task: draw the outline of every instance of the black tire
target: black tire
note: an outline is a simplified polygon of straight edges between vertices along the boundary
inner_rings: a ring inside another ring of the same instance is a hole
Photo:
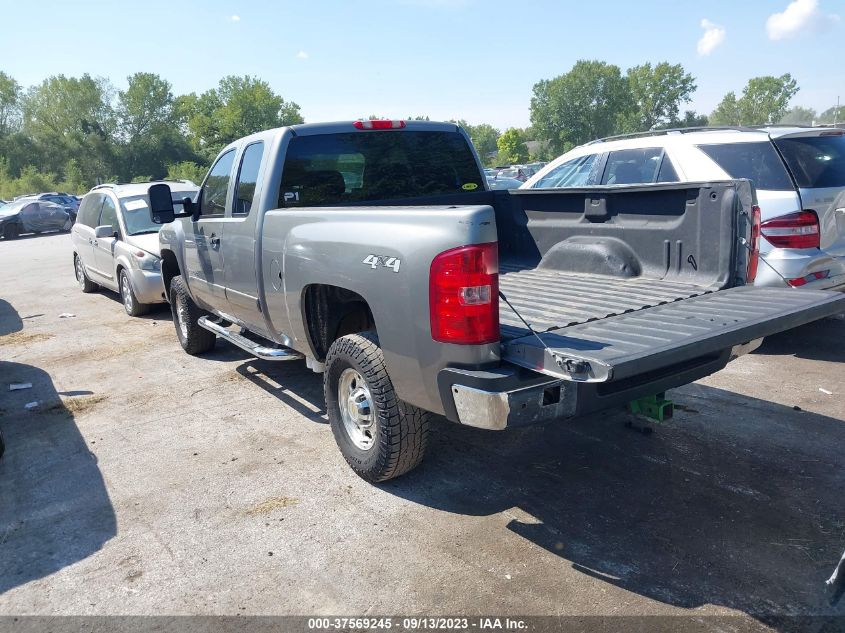
[[[190,297],[181,276],[176,276],[171,280],[170,289],[170,302],[172,315],[178,338],[182,347],[188,354],[197,355],[210,351],[214,348],[216,341],[216,334],[204,329],[198,323],[199,318],[210,314],[198,307]]]
[[[121,269],[119,277],[119,290],[124,309],[129,316],[136,317],[146,314],[150,311],[150,305],[139,302],[133,288],[128,274],[125,269]]]
[[[74,254],[74,268],[77,281],[83,293],[90,293],[95,292],[98,288],[97,284],[89,280],[83,266],[81,258],[76,254]]]
[[[327,355],[324,379],[324,394],[331,427],[336,441],[346,461],[359,476],[370,482],[383,482],[409,472],[422,461],[427,447],[430,413],[404,402],[397,397],[385,365],[384,357],[373,332],[342,336],[332,344]],[[339,389],[344,371],[351,368],[365,380],[374,410],[371,432],[372,445],[364,450],[356,445],[343,419],[339,402]]]
[[[17,239],[20,234],[20,227],[15,223],[10,223],[5,226],[3,230],[3,235],[4,239],[9,240]]]

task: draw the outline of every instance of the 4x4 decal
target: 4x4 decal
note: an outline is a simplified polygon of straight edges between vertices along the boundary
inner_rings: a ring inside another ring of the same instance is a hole
[[[361,262],[368,265],[373,269],[375,269],[380,266],[391,268],[393,272],[398,273],[401,265],[401,260],[395,257],[370,254]]]

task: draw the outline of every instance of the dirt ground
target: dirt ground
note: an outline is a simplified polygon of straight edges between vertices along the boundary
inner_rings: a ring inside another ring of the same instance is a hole
[[[129,318],[113,293],[82,294],[73,277],[70,236],[63,234],[0,243],[0,424],[8,446],[0,464],[0,614],[511,614],[736,616],[737,628],[787,628],[778,618],[790,615],[845,615],[845,598],[833,606],[822,589],[845,545],[845,320],[829,319],[768,339],[762,348],[711,377],[669,393],[678,406],[675,419],[646,436],[623,428],[630,416],[621,410],[502,433],[478,431],[438,420],[426,463],[409,475],[377,487],[360,480],[347,467],[335,445],[323,410],[321,378],[300,362],[275,364],[256,360],[223,342],[205,358],[192,358],[180,350],[166,306],[143,318]],[[9,383],[28,383],[33,388],[9,392]]]

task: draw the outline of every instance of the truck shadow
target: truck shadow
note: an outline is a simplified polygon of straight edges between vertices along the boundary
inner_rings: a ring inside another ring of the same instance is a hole
[[[89,450],[75,423],[73,414],[63,403],[47,372],[30,365],[0,361],[0,419],[6,450],[0,461],[0,594],[20,585],[44,577],[95,553],[116,534],[117,526],[114,511],[95,457]],[[0,300],[0,337],[22,330],[22,322],[16,311],[8,302]],[[11,383],[32,383],[32,388],[8,391]],[[88,395],[89,391],[73,391],[64,395]],[[39,405],[27,410],[25,404],[38,401]]]
[[[622,430],[629,414],[615,411],[501,434],[481,432],[444,422],[436,424],[430,455],[419,470],[383,486],[386,491],[421,504],[457,514],[486,516],[508,511],[518,516],[506,528],[570,563],[580,573],[670,605],[689,609],[710,604],[741,610],[776,628],[787,627],[785,615],[845,615],[845,605],[829,605],[823,587],[841,554],[845,532],[845,507],[842,503],[845,475],[841,459],[845,422],[696,384],[673,391],[671,396],[683,406],[673,423],[648,436]]]
[[[307,368],[304,361],[275,362],[252,358],[235,368],[239,375],[265,391],[304,417],[314,422],[328,425],[328,419],[326,414],[321,377]]]
[[[753,353],[765,355],[788,355],[811,360],[819,360],[837,362],[845,362],[845,318],[828,318],[771,336],[766,338],[761,347]]]

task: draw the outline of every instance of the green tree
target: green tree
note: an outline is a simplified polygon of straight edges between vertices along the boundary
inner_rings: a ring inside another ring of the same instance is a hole
[[[845,106],[832,106],[824,111],[818,116],[817,123],[822,124],[828,124],[841,123],[845,122]]]
[[[497,160],[498,164],[506,165],[523,163],[529,161],[529,152],[525,140],[524,132],[518,128],[510,128],[503,133],[497,140],[498,154]]]
[[[128,90],[119,92],[116,111],[117,119],[117,131],[122,159],[120,172],[121,180],[136,179],[141,174],[150,174],[158,179],[164,176],[167,170],[167,164],[194,157],[179,129],[174,97],[169,83],[158,75],[150,73],[138,73],[128,77]]]
[[[198,185],[202,182],[208,170],[208,166],[188,161],[167,165],[166,180],[189,180]]]
[[[542,80],[534,85],[530,108],[532,126],[538,137],[534,140],[547,142],[550,149],[556,154],[562,153],[573,146],[593,139],[610,135],[618,131],[621,122],[632,110],[632,98],[628,81],[624,78],[618,66],[598,61],[579,60],[568,73],[549,80]]]
[[[5,136],[15,131],[19,128],[20,120],[20,104],[21,88],[17,81],[4,72],[0,71],[0,137]]]
[[[794,106],[786,112],[784,116],[780,119],[779,123],[784,124],[807,125],[811,125],[817,120],[817,112],[812,108],[808,108],[800,106]]]
[[[711,123],[715,125],[764,125],[778,123],[786,114],[790,100],[799,90],[796,81],[788,73],[778,77],[770,76],[755,77],[749,80],[743,91],[742,97],[737,99],[735,93],[729,92],[710,116]]]
[[[679,128],[700,127],[704,127],[709,125],[709,117],[706,115],[697,113],[691,110],[684,111],[683,117],[677,117],[667,123],[656,126],[656,130],[665,129]]]
[[[50,77],[37,86],[30,88],[22,102],[23,131],[39,149],[41,171],[58,173],[70,158],[76,158],[86,180],[91,183],[98,177],[113,174],[115,118],[111,105],[112,91],[110,84],[106,80],[85,74],[79,79],[62,75]]]
[[[626,76],[634,107],[625,118],[623,129],[627,132],[647,131],[676,120],[682,103],[688,103],[691,99],[691,95],[696,89],[695,79],[685,71],[681,64],[672,65],[667,62],[661,62],[654,66],[648,63],[628,69]]]
[[[740,125],[742,116],[740,107],[737,99],[735,93],[731,91],[727,93],[723,99],[709,117],[710,124],[716,126],[733,126]]]
[[[238,138],[266,129],[304,122],[297,103],[286,101],[272,90],[267,82],[251,76],[227,76],[220,80],[218,87],[198,96],[193,93],[181,97],[176,104],[177,112],[183,119],[187,127],[189,139],[194,150],[209,161],[222,147]]]

